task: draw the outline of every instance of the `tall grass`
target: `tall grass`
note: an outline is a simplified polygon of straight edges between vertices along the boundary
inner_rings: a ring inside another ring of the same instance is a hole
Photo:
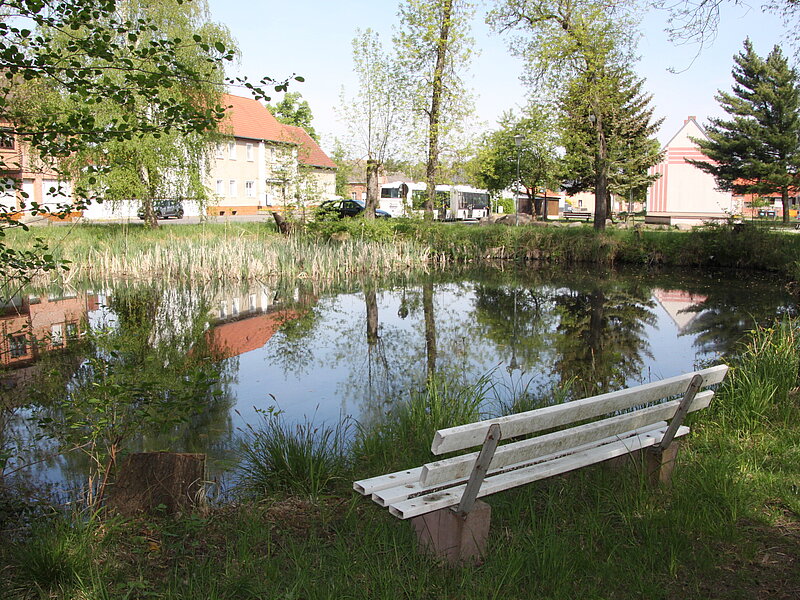
[[[798,332],[800,322],[794,318],[787,318],[770,327],[757,327],[742,345],[740,352],[731,360],[731,371],[712,405],[718,414],[723,426],[738,429],[752,430],[768,419],[785,421],[792,412],[792,406],[797,404],[797,393],[795,389],[800,373],[800,336]]]
[[[354,443],[353,454],[357,477],[375,475],[381,472],[404,469],[430,461],[430,448],[435,432],[440,429],[473,422],[481,418],[481,407],[485,402],[490,381],[487,375],[474,384],[465,384],[449,381],[439,376],[430,378],[424,388],[412,392],[410,397],[394,406],[380,423],[360,426]]]
[[[107,277],[128,278],[152,278],[204,282],[222,281],[233,282],[261,281],[278,276],[331,280],[362,274],[374,275],[427,268],[429,255],[428,249],[413,239],[382,240],[350,239],[340,242],[323,242],[316,238],[301,235],[286,237],[273,234],[266,228],[243,227],[229,230],[221,227],[189,226],[163,228],[156,233],[133,227],[85,226],[74,229],[74,234],[66,234],[66,228],[59,227],[36,231],[36,235],[45,237],[55,258],[70,261],[70,271],[60,274],[65,280],[96,279]],[[12,244],[25,246],[32,238],[16,231]]]
[[[340,422],[335,426],[315,425],[311,419],[293,426],[285,421],[280,413],[266,413],[257,427],[250,426],[241,446],[242,461],[239,470],[239,487],[248,496],[262,497],[279,492],[306,496],[316,501],[325,493],[331,492],[335,483],[344,480],[347,474],[347,446],[349,421]]]

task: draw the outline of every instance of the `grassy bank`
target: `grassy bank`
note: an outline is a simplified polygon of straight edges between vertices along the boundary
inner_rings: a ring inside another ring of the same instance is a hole
[[[336,432],[314,437],[309,428],[298,430],[291,452],[281,453],[292,430],[268,425],[252,434],[264,445],[249,458],[264,469],[251,469],[250,484],[237,501],[203,515],[142,518],[130,521],[87,519],[85,515],[39,519],[28,537],[18,534],[16,543],[0,546],[1,598],[504,598],[672,598],[795,599],[800,589],[800,428],[798,322],[788,322],[756,331],[729,361],[733,369],[710,408],[693,416],[692,433],[682,449],[671,487],[651,490],[631,465],[617,471],[601,465],[490,497],[493,521],[487,560],[481,567],[445,569],[415,551],[411,528],[348,489],[352,480],[416,462],[435,428],[474,418],[485,388],[436,387],[409,399],[380,424],[362,428],[351,446],[338,442]],[[289,485],[304,476],[314,485],[299,488]]]
[[[35,235],[44,238],[57,258],[72,261],[68,278],[127,277],[159,277],[192,278],[200,281],[225,280],[262,280],[276,276],[307,276],[321,280],[357,274],[375,274],[423,268],[429,265],[501,259],[540,261],[562,264],[586,262],[605,265],[622,264],[738,268],[774,272],[796,281],[800,280],[800,235],[751,225],[713,226],[690,231],[610,228],[600,235],[584,224],[556,224],[509,227],[500,225],[484,226],[395,219],[369,223],[359,219],[312,223],[288,239],[278,235],[270,223],[211,224],[163,227],[155,232],[138,225],[81,225],[66,227],[35,228],[31,233],[12,232],[8,242],[13,246],[28,246]]]

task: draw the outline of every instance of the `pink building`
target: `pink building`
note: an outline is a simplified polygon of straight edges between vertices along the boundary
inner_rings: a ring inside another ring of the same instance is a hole
[[[660,174],[660,178],[653,183],[648,193],[646,222],[651,223],[673,225],[677,224],[698,225],[708,221],[725,219],[741,211],[740,202],[736,201],[731,193],[718,190],[713,176],[685,161],[688,160],[710,160],[702,152],[694,139],[709,139],[704,129],[697,123],[695,116],[689,116],[684,122],[683,126],[664,148],[664,157],[661,163],[652,167],[650,172]]]

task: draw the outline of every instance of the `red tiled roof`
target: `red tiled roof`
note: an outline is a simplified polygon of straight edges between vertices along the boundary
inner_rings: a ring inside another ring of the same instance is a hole
[[[302,313],[292,310],[283,310],[218,325],[206,333],[210,347],[222,356],[229,358],[263,347],[285,322],[302,317]]]
[[[294,143],[292,139],[287,139],[282,126],[269,111],[268,109],[255,99],[232,95],[224,93],[221,104],[226,107],[228,118],[221,123],[221,128],[224,133],[230,133],[236,137],[252,139]]]
[[[324,152],[320,147],[303,128],[297,126],[283,125],[285,132],[285,140],[294,142],[299,145],[298,154],[298,161],[306,165],[325,168],[337,169],[336,165]]]

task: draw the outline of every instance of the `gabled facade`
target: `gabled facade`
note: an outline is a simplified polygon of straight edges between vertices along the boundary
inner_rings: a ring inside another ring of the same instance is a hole
[[[725,192],[718,189],[713,176],[687,162],[688,159],[710,161],[692,139],[708,139],[706,132],[697,122],[695,116],[689,116],[682,127],[664,148],[664,160],[650,169],[650,173],[661,175],[650,187],[648,194],[646,223],[698,225],[711,220],[723,220],[739,212],[742,208],[730,192]]]
[[[228,108],[228,117],[221,125],[221,132],[230,136],[229,140],[218,143],[213,157],[207,184],[213,199],[208,206],[208,214],[216,216],[257,214],[261,210],[284,209],[334,197],[336,165],[302,128],[282,124],[259,102],[254,99],[225,94],[222,101]]]

